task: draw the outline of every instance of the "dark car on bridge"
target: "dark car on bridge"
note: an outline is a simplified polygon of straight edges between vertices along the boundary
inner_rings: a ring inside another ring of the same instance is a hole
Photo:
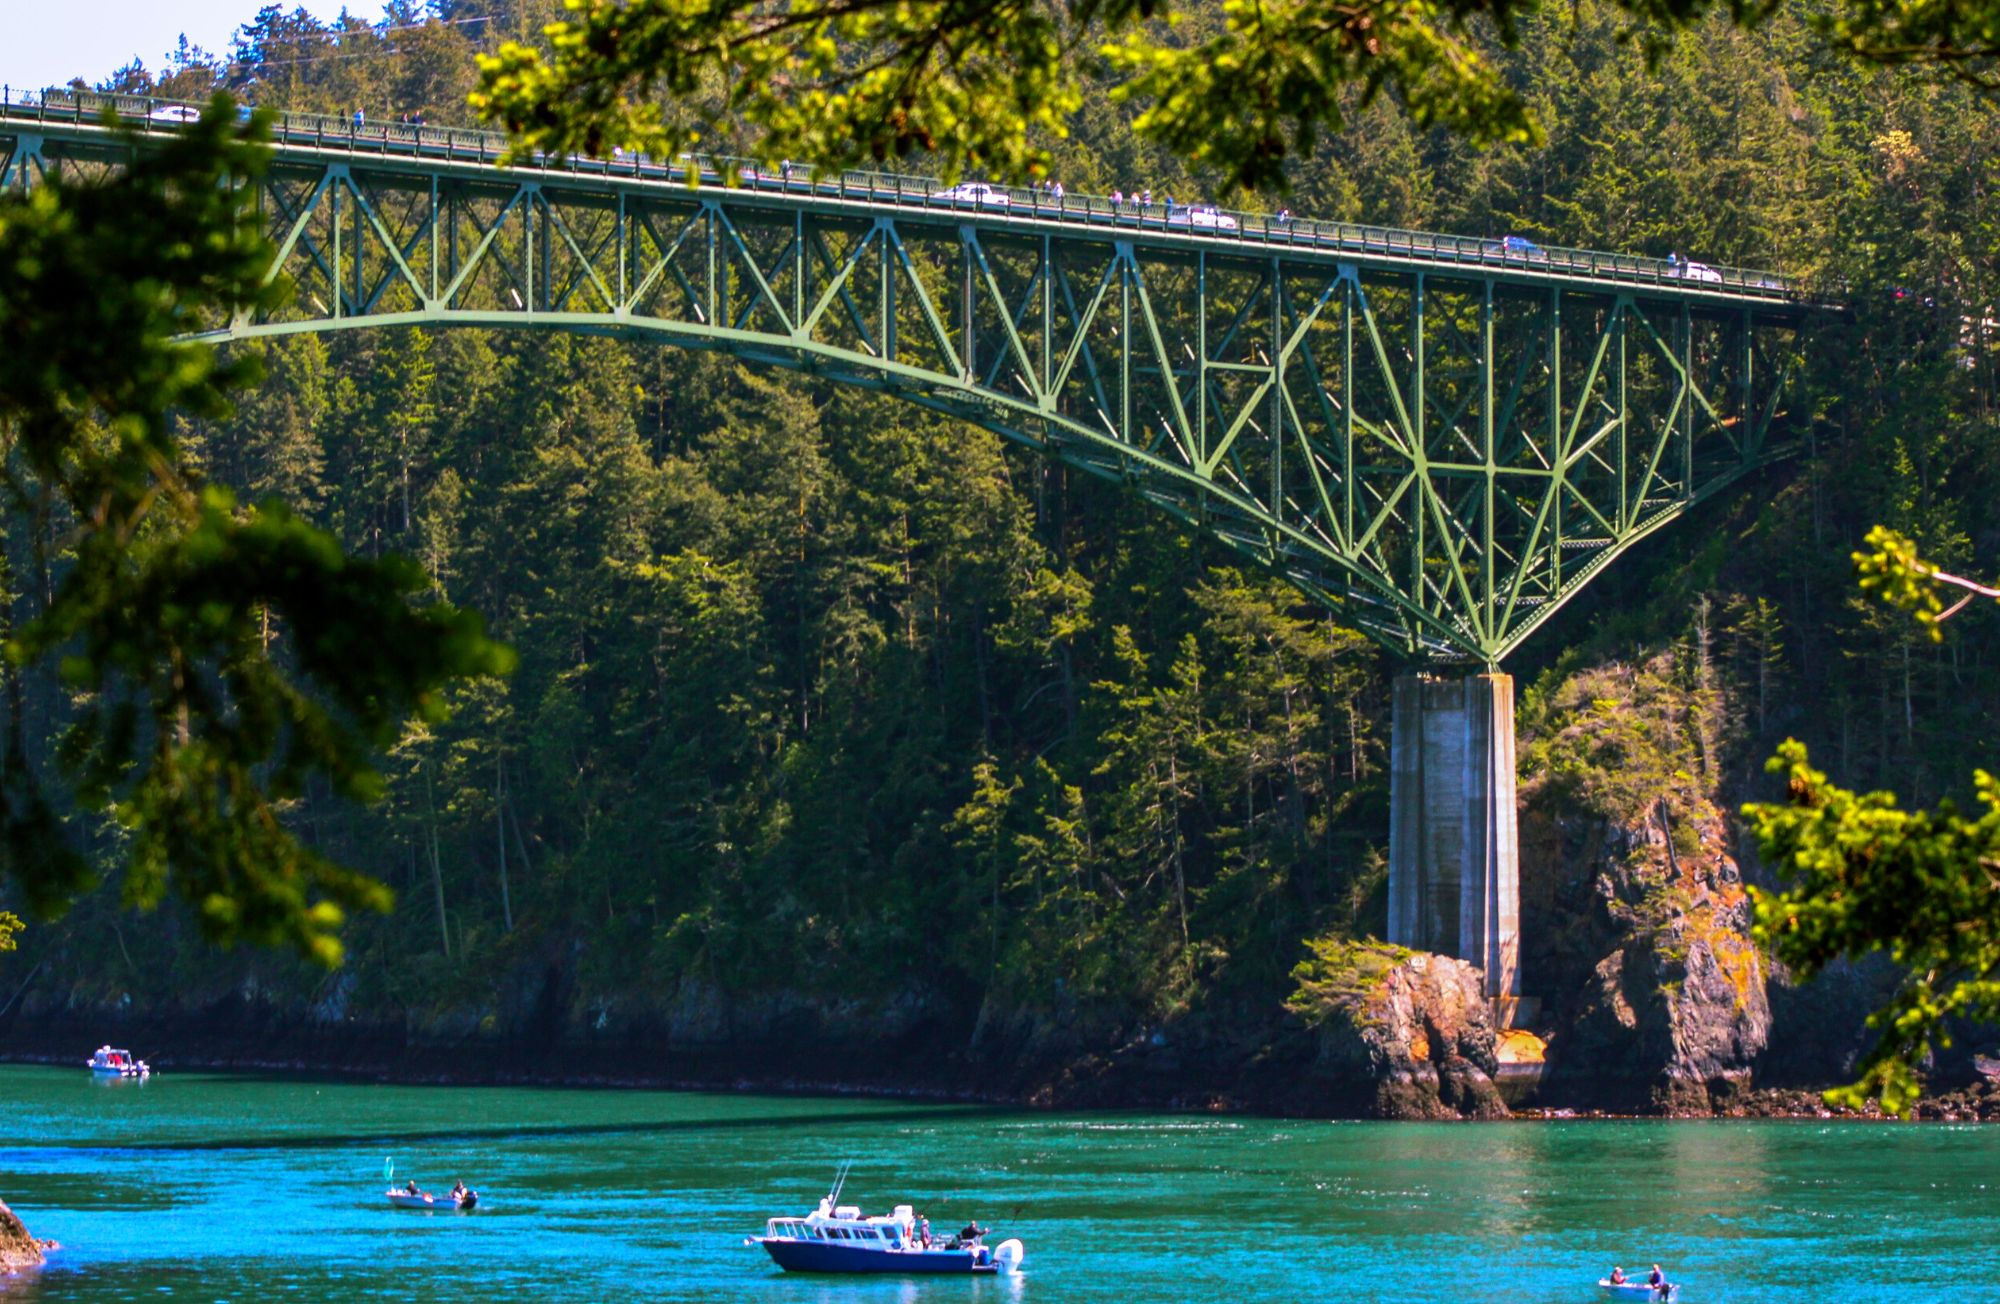
[[[1509,235],[1485,244],[1482,251],[1484,255],[1515,259],[1547,260],[1547,252],[1526,237]]]

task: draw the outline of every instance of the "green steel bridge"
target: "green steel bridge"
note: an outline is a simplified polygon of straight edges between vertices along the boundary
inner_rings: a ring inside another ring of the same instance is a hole
[[[1809,305],[1800,288],[1771,273],[1269,215],[1131,202],[716,158],[539,158],[502,167],[506,139],[489,133],[284,114],[274,124],[275,154],[256,198],[277,254],[269,273],[297,286],[287,309],[215,324],[201,338],[227,340],[369,327],[457,325],[562,329],[711,349],[893,395],[970,422],[1129,489],[1285,577],[1412,661],[1494,667],[1606,565],[1643,538],[1784,450],[1793,426],[1782,395]],[[112,169],[150,134],[178,130],[188,107],[121,97],[39,91],[0,110],[0,189]],[[102,120],[115,107],[125,134]]]

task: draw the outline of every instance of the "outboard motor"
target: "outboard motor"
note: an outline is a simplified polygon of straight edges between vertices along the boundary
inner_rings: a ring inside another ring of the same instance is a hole
[[[992,1259],[998,1271],[1003,1274],[1011,1274],[1017,1271],[1025,1255],[1023,1243],[1018,1239],[1009,1238],[992,1250]]]

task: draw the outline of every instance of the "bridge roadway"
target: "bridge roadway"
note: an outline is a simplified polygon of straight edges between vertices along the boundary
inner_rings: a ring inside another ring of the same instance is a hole
[[[1783,394],[1815,313],[1800,286],[1769,273],[1368,226],[1010,190],[953,190],[927,178],[766,166],[740,159],[542,159],[503,169],[506,140],[490,133],[279,114],[273,161],[255,196],[293,302],[268,316],[203,324],[215,341],[390,325],[563,329],[710,349],[880,392],[959,418],[1109,480],[1274,571],[1418,667],[1395,682],[1392,747],[1389,940],[1479,963],[1503,1016],[1520,993],[1512,685],[1499,663],[1619,555],[1799,442]],[[0,190],[113,169],[149,136],[180,129],[186,105],[39,92],[0,110]],[[107,106],[131,121],[136,141],[96,120]]]
[[[614,159],[540,157],[512,163],[509,173],[563,186],[686,185],[696,171],[700,180],[787,201],[831,201],[906,219],[920,215],[996,228],[1035,231],[1055,222],[1066,238],[1094,233],[1118,239],[1173,245],[1192,241],[1280,251],[1291,257],[1329,257],[1387,269],[1444,272],[1469,269],[1511,284],[1623,290],[1711,305],[1749,305],[1788,318],[1808,301],[1805,287],[1775,272],[1529,243],[1518,237],[1472,237],[1225,209],[1210,205],[1115,203],[1107,196],[1067,194],[1055,199],[1046,190],[991,186],[992,200],[957,198],[936,178],[885,172],[826,172],[804,163],[782,167],[745,158],[698,155],[671,164],[624,152]],[[277,114],[272,129],[279,159],[329,161],[365,155],[372,167],[400,158],[429,167],[498,169],[510,143],[502,133],[395,123],[359,123],[322,114]],[[28,131],[98,126],[99,115],[111,108],[141,134],[177,130],[180,115],[199,112],[201,105],[139,97],[0,89],[0,118]],[[13,178],[0,154],[0,185]]]

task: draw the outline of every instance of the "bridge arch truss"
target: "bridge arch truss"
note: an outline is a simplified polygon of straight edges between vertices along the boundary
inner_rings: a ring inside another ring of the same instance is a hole
[[[1768,288],[1651,281],[1554,260],[1493,254],[1495,245],[1306,240],[1290,224],[1220,232],[1117,211],[959,206],[894,183],[755,175],[704,184],[605,165],[501,169],[454,133],[342,140],[283,128],[256,205],[294,295],[281,311],[212,324],[200,337],[220,341],[386,326],[564,329],[708,349],[881,392],[960,418],[1129,489],[1275,571],[1406,657],[1495,666],[1617,555],[1782,451],[1792,427],[1783,397],[1804,310]],[[0,188],[115,167],[133,143],[79,117],[71,122],[0,120]]]

